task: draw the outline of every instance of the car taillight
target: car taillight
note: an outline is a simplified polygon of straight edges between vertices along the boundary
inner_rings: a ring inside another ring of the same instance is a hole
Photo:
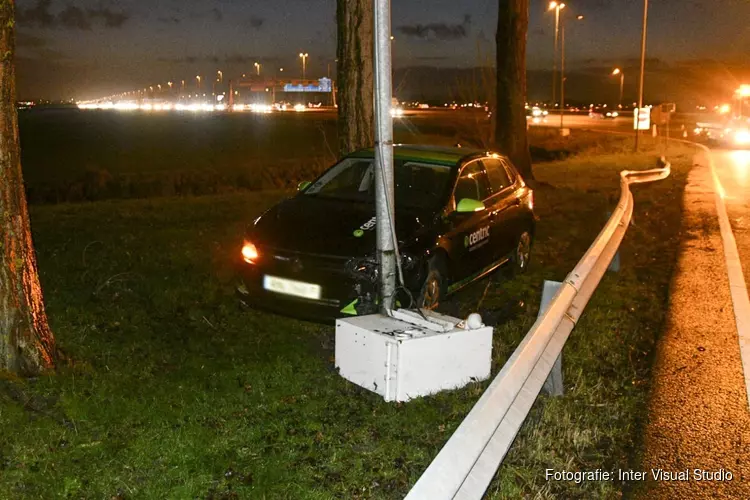
[[[252,243],[248,241],[245,241],[241,250],[242,256],[244,261],[248,263],[253,264],[258,260],[259,255],[256,246]]]

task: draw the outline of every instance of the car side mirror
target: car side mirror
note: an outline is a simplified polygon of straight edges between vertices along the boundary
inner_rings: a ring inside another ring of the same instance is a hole
[[[306,189],[311,183],[310,181],[303,181],[298,184],[297,189],[298,191],[302,191]]]
[[[456,212],[459,213],[467,213],[483,211],[487,207],[485,207],[484,203],[478,200],[467,198],[463,198],[465,199],[461,199],[457,205]]]

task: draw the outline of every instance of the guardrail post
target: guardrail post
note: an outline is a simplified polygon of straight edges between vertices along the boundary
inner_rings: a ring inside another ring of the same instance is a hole
[[[564,391],[563,387],[562,364],[562,352],[557,358],[543,386],[543,390],[551,396],[562,396]],[[561,282],[545,280],[543,287],[541,303],[538,318],[544,314],[555,295],[562,284]]]
[[[619,272],[620,270],[620,253],[619,249],[618,249],[609,265],[607,269],[609,271],[615,272]],[[608,220],[611,216],[612,212],[607,211],[607,216]]]

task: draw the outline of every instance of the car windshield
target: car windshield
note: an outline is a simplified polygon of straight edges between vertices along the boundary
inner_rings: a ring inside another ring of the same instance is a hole
[[[438,210],[450,178],[451,166],[440,165],[394,159],[394,185],[396,206],[404,206],[412,208]],[[346,158],[333,167],[305,190],[304,194],[328,198],[359,202],[374,202],[375,186],[374,158]]]

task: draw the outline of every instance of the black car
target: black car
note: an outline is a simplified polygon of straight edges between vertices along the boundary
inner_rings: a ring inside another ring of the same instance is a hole
[[[479,150],[406,145],[394,147],[395,224],[406,288],[398,297],[402,305],[434,308],[448,295],[508,262],[518,272],[524,271],[528,265],[535,226],[532,192],[506,156]],[[295,196],[278,204],[260,216],[247,228],[242,253],[240,295],[246,304],[293,316],[327,320],[349,314],[368,314],[377,311],[378,268],[376,257],[374,186],[374,150],[366,149],[348,155],[311,183],[303,183]]]

